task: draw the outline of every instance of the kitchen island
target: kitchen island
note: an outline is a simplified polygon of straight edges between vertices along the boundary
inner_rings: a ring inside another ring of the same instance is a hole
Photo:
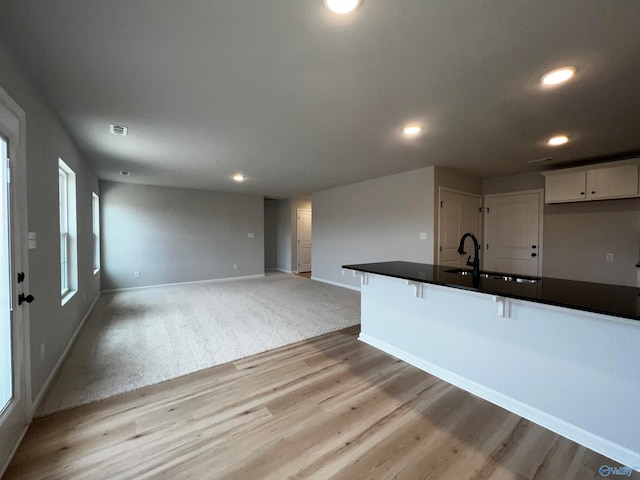
[[[362,278],[361,340],[438,377],[628,466],[640,469],[640,317],[638,288],[557,279],[522,277],[489,273],[475,279],[462,269],[406,262],[383,262],[342,266]]]

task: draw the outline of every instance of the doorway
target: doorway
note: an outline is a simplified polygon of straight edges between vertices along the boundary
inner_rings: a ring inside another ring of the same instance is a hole
[[[24,113],[5,91],[0,88],[0,293],[0,387],[0,477],[4,471],[11,456],[25,432],[30,420],[30,384],[28,335],[29,329],[28,300],[24,301],[28,291],[28,270],[26,250],[26,182],[24,130]]]
[[[311,265],[312,243],[312,214],[311,210],[305,209],[297,209],[297,273],[311,272],[312,264]]]
[[[534,276],[540,276],[542,271],[542,223],[544,194],[542,189],[528,191],[489,195],[485,195],[485,230],[484,269],[492,271]]]

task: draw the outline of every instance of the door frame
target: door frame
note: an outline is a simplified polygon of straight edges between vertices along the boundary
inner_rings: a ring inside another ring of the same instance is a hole
[[[447,192],[477,198],[482,209],[479,216],[478,233],[479,236],[478,241],[482,246],[484,235],[484,200],[482,195],[477,193],[468,192],[447,187],[439,186],[438,189],[438,200],[436,207],[438,214],[437,232],[436,233],[437,240],[435,243],[436,257],[435,255],[436,264],[440,266],[441,246],[440,241],[442,216],[441,212],[442,212],[440,205],[442,201],[442,192]],[[483,257],[481,254],[481,261]]]
[[[544,213],[544,189],[534,189],[530,190],[518,191],[510,192],[506,192],[494,194],[485,194],[483,198],[483,221],[484,219],[483,234],[484,238],[487,239],[489,221],[486,215],[487,209],[487,199],[497,197],[530,194],[537,193],[539,194],[538,231],[538,261],[537,276],[541,277],[544,257],[543,235]],[[483,249],[486,253],[486,241],[483,246]]]
[[[298,208],[296,211],[296,254],[295,269],[293,269],[295,274],[300,273],[299,269],[300,249],[300,244],[301,246],[300,239],[300,212],[307,212],[312,213],[312,209],[306,208]]]
[[[17,377],[19,382],[24,378],[24,392],[20,392],[25,398],[25,426],[15,445],[9,453],[8,459],[0,459],[0,475],[2,475],[21,441],[33,417],[30,352],[30,314],[28,304],[19,307],[17,301],[18,293],[29,293],[29,273],[27,242],[27,189],[26,166],[26,115],[24,111],[1,86],[0,88],[0,100],[18,123],[16,132],[12,125],[3,125],[1,120],[3,134],[9,138],[9,154],[11,169],[11,195],[12,257],[11,302],[13,314],[13,323],[16,328],[16,337],[22,341],[17,344],[18,354]],[[25,279],[18,289],[15,276],[19,272],[25,272]],[[11,409],[2,416],[11,414]]]

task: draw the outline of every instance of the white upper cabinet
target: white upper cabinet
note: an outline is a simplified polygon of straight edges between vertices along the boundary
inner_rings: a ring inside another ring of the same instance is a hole
[[[638,165],[632,164],[625,164],[608,167],[598,168],[587,171],[587,199],[602,199],[632,197],[638,195]]]
[[[639,159],[631,160],[564,169],[544,172],[545,180],[545,203],[558,203],[635,197],[639,196]]]
[[[565,172],[560,171],[556,172],[548,172],[554,175],[549,175],[545,174],[545,203],[566,202],[572,202],[586,199],[586,171],[572,172]]]

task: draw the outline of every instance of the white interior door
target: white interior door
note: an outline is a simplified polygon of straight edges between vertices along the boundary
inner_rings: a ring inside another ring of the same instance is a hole
[[[22,135],[24,114],[8,97],[5,92],[0,90],[0,286],[0,477],[6,467],[11,455],[25,431],[30,419],[30,398],[28,375],[28,317],[27,302],[19,303],[19,294],[27,295],[28,278],[24,243],[26,236],[22,230],[26,224],[26,185],[24,164],[18,163],[24,159],[24,141]],[[22,272],[26,274],[22,277],[17,274]]]
[[[439,197],[440,202],[439,217],[439,233],[438,264],[453,267],[466,267],[467,256],[460,256],[457,251],[461,237],[464,233],[471,232],[480,240],[481,224],[481,197],[477,195],[453,191],[448,189],[440,188]]]
[[[485,232],[484,270],[535,276],[541,275],[543,190],[539,191],[515,192],[507,194],[489,195],[485,197],[486,214],[485,219]]]
[[[311,272],[312,232],[312,214],[311,210],[305,209],[297,209],[297,273]]]

